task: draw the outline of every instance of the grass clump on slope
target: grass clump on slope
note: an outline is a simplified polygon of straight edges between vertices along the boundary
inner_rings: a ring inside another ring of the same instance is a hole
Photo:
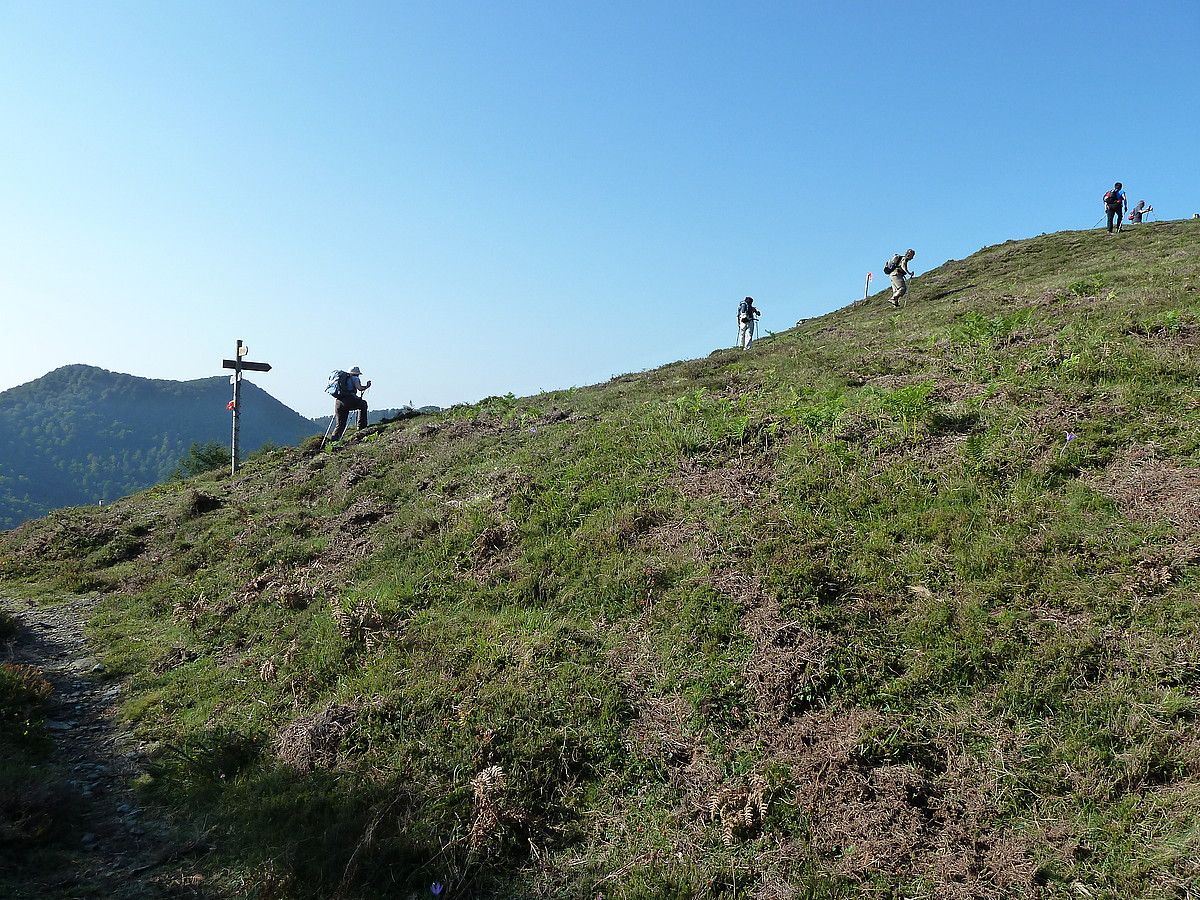
[[[1178,896],[1195,878],[1200,761],[1196,576],[1199,272],[1192,226],[1162,223],[1121,234],[1065,233],[992,247],[917,278],[906,309],[852,306],[764,340],[748,353],[725,351],[587,388],[483,403],[363,432],[332,455],[307,447],[264,454],[235,478],[211,475],[157,488],[104,509],[66,510],[2,536],[0,558],[13,590],[105,592],[93,629],[109,669],[131,679],[124,716],[157,747],[151,793],[181,814],[219,824],[211,883],[268,885],[279,897],[371,896],[443,883],[454,893],[511,896]]]

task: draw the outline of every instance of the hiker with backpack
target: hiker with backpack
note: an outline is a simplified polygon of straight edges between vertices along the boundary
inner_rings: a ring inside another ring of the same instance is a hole
[[[1107,231],[1111,234],[1114,230],[1114,222],[1117,233],[1121,231],[1122,219],[1127,207],[1127,201],[1125,193],[1122,189],[1122,183],[1116,182],[1113,189],[1104,194],[1103,199],[1107,221]]]
[[[737,313],[738,331],[738,348],[748,350],[753,341],[760,312],[754,305],[753,298],[748,296],[739,304]]]
[[[907,279],[913,277],[907,265],[915,256],[915,251],[909,247],[903,254],[896,253],[884,266],[882,271],[890,277],[893,290],[889,301],[893,307],[899,308],[901,299],[907,294],[908,288]]]
[[[360,379],[362,373],[360,368],[356,366],[349,371],[336,370],[331,374],[326,390],[334,399],[334,414],[336,421],[336,427],[330,438],[330,442],[335,442],[341,438],[347,426],[350,410],[358,410],[358,429],[366,428],[368,415],[368,405],[361,395],[373,384],[369,379],[364,385]]]
[[[1146,200],[1139,200],[1135,207],[1128,212],[1128,221],[1135,224],[1139,224],[1143,222],[1143,217],[1153,211],[1153,207],[1146,205]]]

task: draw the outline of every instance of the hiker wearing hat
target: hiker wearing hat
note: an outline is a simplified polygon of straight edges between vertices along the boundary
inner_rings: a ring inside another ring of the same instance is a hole
[[[1132,223],[1139,224],[1143,222],[1143,217],[1153,211],[1153,207],[1147,205],[1145,200],[1139,200],[1135,207],[1128,211],[1128,220]]]
[[[1116,232],[1121,232],[1122,219],[1127,207],[1127,200],[1126,195],[1122,188],[1122,183],[1116,182],[1113,189],[1104,194],[1103,199],[1107,221],[1107,231],[1112,234],[1115,227]]]
[[[739,305],[737,314],[738,328],[738,347],[744,350],[749,349],[754,337],[757,321],[761,313],[754,304],[753,298],[747,296]]]
[[[894,307],[899,307],[901,299],[906,295],[908,290],[907,279],[913,277],[908,268],[908,264],[915,256],[915,251],[910,248],[902,254],[895,254],[884,266],[884,273],[890,275],[893,291],[889,302]]]
[[[372,382],[368,380],[364,385],[361,381],[361,369],[355,365],[349,372],[339,372],[334,395],[334,413],[336,420],[336,428],[329,440],[336,441],[340,439],[346,428],[350,411],[358,409],[358,429],[366,428],[368,415],[368,405],[360,395],[370,387]]]

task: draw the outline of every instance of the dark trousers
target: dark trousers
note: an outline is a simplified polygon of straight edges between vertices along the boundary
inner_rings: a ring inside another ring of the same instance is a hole
[[[364,398],[356,396],[350,397],[340,397],[335,399],[335,407],[336,429],[329,440],[334,441],[339,440],[347,427],[350,410],[358,410],[358,428],[361,429],[367,426],[368,406]]]
[[[1107,221],[1107,230],[1111,233],[1114,229],[1114,217],[1115,219],[1115,226],[1117,231],[1121,231],[1122,217],[1122,209],[1119,207],[1115,209],[1106,207]]]

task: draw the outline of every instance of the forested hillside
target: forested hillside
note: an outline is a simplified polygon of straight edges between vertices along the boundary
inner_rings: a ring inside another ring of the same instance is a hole
[[[220,376],[185,382],[139,378],[85,365],[68,365],[37,380],[0,393],[0,530],[59,507],[110,501],[166,479],[194,442],[230,442],[230,413],[224,408],[230,397],[229,378]],[[248,381],[242,383],[242,446],[247,454],[266,444],[295,444],[315,432],[317,426]]]

